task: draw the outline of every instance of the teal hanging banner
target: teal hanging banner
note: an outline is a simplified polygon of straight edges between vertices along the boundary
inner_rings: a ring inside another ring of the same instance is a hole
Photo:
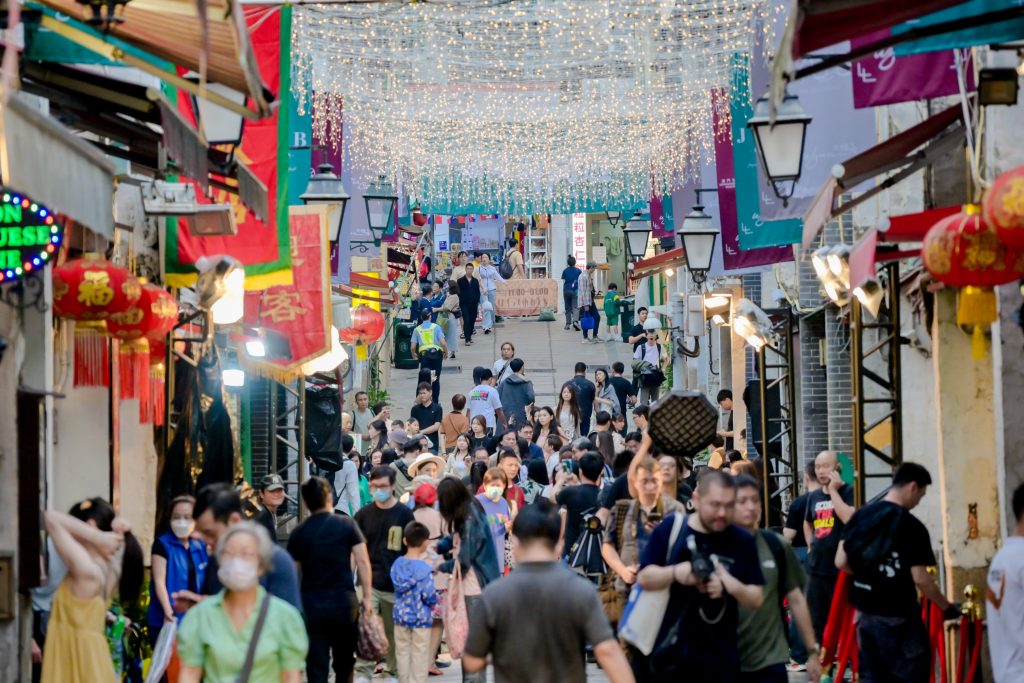
[[[987,24],[895,45],[895,55],[917,54],[925,52],[1017,41],[1024,38],[1024,18],[1017,18]],[[893,34],[899,34],[929,26],[957,21],[963,21],[991,13],[1020,7],[1020,0],[970,0],[946,9],[909,21],[898,24],[891,29]]]
[[[729,93],[733,150],[739,245],[741,250],[788,245],[801,242],[803,224],[802,219],[762,220],[759,197],[758,162],[755,141],[746,124],[753,115],[753,105],[750,89],[750,57],[746,53],[734,55],[733,82]]]

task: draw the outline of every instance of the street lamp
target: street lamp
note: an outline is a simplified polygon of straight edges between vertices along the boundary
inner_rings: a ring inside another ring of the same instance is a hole
[[[329,162],[318,165],[317,172],[310,177],[305,191],[299,198],[307,205],[328,205],[328,218],[329,240],[332,246],[336,246],[340,238],[340,234],[348,201],[351,197],[346,190],[342,181],[334,172],[333,167]]]
[[[609,210],[605,212],[607,219],[611,225],[613,231],[617,226],[621,220],[621,211],[613,210]]]
[[[706,273],[710,270],[714,252],[715,242],[719,234],[719,230],[710,216],[704,212],[699,193],[712,190],[697,189],[697,203],[684,219],[678,232],[686,257],[687,267],[695,284],[699,288],[706,278]]]
[[[623,231],[626,237],[628,251],[631,258],[634,262],[640,260],[645,255],[652,230],[649,221],[644,218],[638,211],[627,223]]]
[[[398,198],[393,187],[384,174],[380,175],[370,186],[364,194],[367,216],[370,230],[373,236],[375,245],[379,246],[383,236],[392,225]]]
[[[193,109],[206,142],[210,145],[232,145],[232,155],[235,147],[240,145],[244,129],[245,119],[240,113],[223,107],[210,101],[204,97],[193,96]],[[220,96],[242,108],[246,102],[246,95],[232,88],[216,83],[205,83],[205,89]]]
[[[796,184],[801,175],[803,154],[807,127],[812,119],[804,112],[796,96],[786,95],[776,113],[773,121],[770,115],[769,100],[767,94],[757,101],[752,118],[746,124],[752,130],[765,173],[777,197],[781,198],[784,206],[788,206],[788,199],[793,195]]]

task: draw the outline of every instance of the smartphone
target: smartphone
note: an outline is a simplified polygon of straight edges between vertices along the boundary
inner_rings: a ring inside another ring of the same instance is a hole
[[[560,464],[563,471],[568,474],[573,474],[572,464],[572,460],[561,460]]]
[[[653,511],[647,516],[647,522],[652,525],[656,525],[660,523],[663,518],[663,514]]]

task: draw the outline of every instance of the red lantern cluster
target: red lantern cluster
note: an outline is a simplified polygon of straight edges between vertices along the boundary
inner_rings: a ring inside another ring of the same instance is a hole
[[[993,228],[1002,242],[1015,249],[1024,249],[1024,165],[1005,173],[997,178],[987,192],[983,202],[983,217],[985,222]]]
[[[127,269],[109,262],[97,254],[86,254],[83,258],[70,261],[53,269],[54,311],[56,315],[78,321],[94,321],[107,320],[112,313],[120,312],[137,303],[141,297],[142,287],[137,278]]]
[[[351,311],[352,326],[340,331],[340,338],[347,342],[359,345],[369,344],[377,341],[382,337],[385,327],[385,318],[381,313],[364,304],[358,306]]]
[[[982,219],[980,208],[974,205],[965,207],[963,211],[939,220],[926,234],[922,247],[922,254],[925,267],[935,279],[949,286],[960,287],[970,286],[989,287],[1012,282],[1024,276],[1024,253],[1016,251],[1001,241],[995,230]]]

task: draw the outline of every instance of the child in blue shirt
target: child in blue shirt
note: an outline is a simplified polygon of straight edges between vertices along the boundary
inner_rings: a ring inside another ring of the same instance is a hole
[[[393,611],[395,647],[400,683],[420,683],[426,681],[434,653],[430,651],[430,638],[433,619],[431,607],[436,604],[438,599],[432,574],[433,570],[426,560],[430,533],[426,526],[414,520],[405,526],[403,534],[406,553],[393,563],[390,574],[395,588],[395,602]]]

